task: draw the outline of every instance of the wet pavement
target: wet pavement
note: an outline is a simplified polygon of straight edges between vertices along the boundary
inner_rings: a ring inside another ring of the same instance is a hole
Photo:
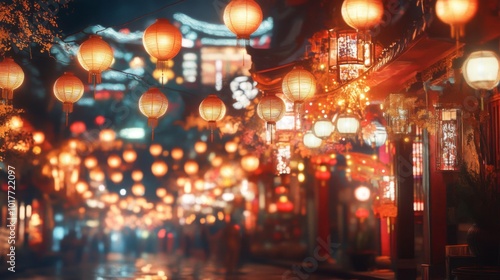
[[[162,254],[148,255],[142,255],[141,258],[126,257],[116,254],[111,254],[105,259],[93,261],[88,260],[78,265],[65,265],[61,262],[57,262],[55,265],[33,269],[28,269],[21,271],[1,275],[0,279],[19,279],[42,280],[56,279],[67,280],[95,280],[122,279],[152,279],[200,279],[207,280],[224,279],[247,280],[253,279],[268,280],[280,279],[287,280],[306,279],[311,280],[334,279],[340,279],[321,275],[316,275],[313,271],[309,273],[304,271],[294,272],[292,268],[286,268],[254,263],[247,263],[241,266],[236,273],[227,276],[216,267],[212,261],[204,262],[198,274],[194,268],[200,263],[192,259],[187,259],[180,262],[180,268],[176,275],[176,258]]]

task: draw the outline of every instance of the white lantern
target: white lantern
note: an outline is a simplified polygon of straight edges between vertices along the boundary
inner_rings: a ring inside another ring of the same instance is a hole
[[[355,115],[349,114],[342,114],[338,116],[338,117],[335,125],[338,132],[342,135],[347,136],[355,134],[358,132],[360,124],[359,120]]]
[[[496,87],[499,83],[500,79],[500,75],[499,58],[494,52],[490,51],[478,51],[471,53],[465,61],[462,67],[462,71],[464,75],[465,80],[469,86],[475,89],[484,90],[491,90]]]
[[[320,119],[315,122],[313,128],[313,132],[315,136],[319,138],[324,140],[330,137],[335,128],[333,124],[330,120],[326,119]]]
[[[387,131],[385,127],[377,121],[374,121],[370,124],[375,127],[374,131],[371,134],[367,135],[363,134],[363,138],[364,142],[368,145],[374,145],[375,147],[379,147],[383,145],[386,142],[387,138]]]
[[[316,137],[312,131],[309,131],[305,133],[303,138],[303,142],[305,146],[312,149],[317,148],[321,146],[322,141],[320,138]]]

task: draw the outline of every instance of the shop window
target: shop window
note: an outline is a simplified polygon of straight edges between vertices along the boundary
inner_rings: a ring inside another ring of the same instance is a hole
[[[438,146],[436,150],[437,154],[436,158],[437,162],[437,169],[441,171],[455,171],[459,169],[459,162],[461,154],[461,125],[460,110],[458,109],[440,108],[437,109],[438,117],[438,125],[436,135],[436,142]]]

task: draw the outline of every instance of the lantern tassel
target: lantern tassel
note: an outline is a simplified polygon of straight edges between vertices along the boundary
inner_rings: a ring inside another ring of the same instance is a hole
[[[157,128],[158,123],[158,119],[154,118],[148,118],[148,127],[149,125],[152,129],[152,140],[154,140],[154,130],[156,126]]]
[[[208,123],[211,133],[210,137],[210,141],[213,142],[214,134],[214,130],[216,127],[216,122],[214,121],[209,121]]]

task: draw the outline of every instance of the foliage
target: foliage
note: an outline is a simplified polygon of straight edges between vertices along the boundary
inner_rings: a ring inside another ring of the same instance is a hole
[[[405,128],[414,125],[423,129],[427,129],[430,134],[435,134],[436,132],[438,122],[436,113],[431,110],[429,110],[424,101],[419,99],[416,97],[408,97],[403,94],[390,94],[384,105],[385,113],[390,121],[390,125],[387,127],[388,133],[394,132],[399,127],[403,127]]]
[[[31,134],[19,128],[12,128],[11,122],[13,117],[22,113],[22,110],[16,109],[11,106],[0,104],[0,161],[13,165],[19,163],[28,159],[26,152],[30,150],[33,142],[33,138]]]
[[[42,52],[49,51],[54,41],[59,35],[58,25],[57,21],[60,8],[65,8],[70,0],[37,0],[33,1],[17,0],[9,0],[0,2],[0,56],[13,49],[21,51],[28,49],[30,50],[34,46],[39,46]]]

